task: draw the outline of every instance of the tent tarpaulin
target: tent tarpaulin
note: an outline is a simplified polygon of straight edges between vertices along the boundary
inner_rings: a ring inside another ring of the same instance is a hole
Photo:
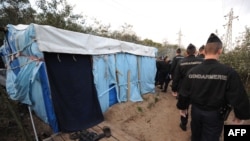
[[[157,50],[156,48],[141,45],[122,41],[109,38],[102,37],[76,32],[61,29],[50,26],[42,25],[33,24],[29,25],[25,25],[11,26],[17,30],[25,30],[29,29],[34,30],[36,34],[35,34],[33,39],[37,41],[39,50],[43,52],[50,52],[76,54],[98,55],[119,53],[121,52],[128,53],[136,55],[144,56],[155,57]]]
[[[155,56],[157,52],[156,48],[126,42],[113,39],[59,29],[51,26],[34,24],[26,25],[12,25],[10,24],[6,26],[8,30],[5,35],[4,45],[0,48],[0,53],[6,66],[7,73],[6,74],[6,88],[9,95],[13,100],[18,100],[23,103],[30,105],[40,118],[51,126],[55,132],[61,131],[60,127],[65,127],[64,131],[72,131],[91,126],[103,120],[103,118],[98,111],[99,106],[104,113],[113,103],[109,101],[113,98],[112,102],[124,102],[130,100],[135,102],[142,101],[141,95],[154,92],[154,79],[156,71]],[[82,118],[82,125],[77,125],[69,120],[67,114],[68,109],[64,111],[57,106],[63,103],[63,99],[65,103],[73,104],[67,106],[79,111],[79,122]],[[68,101],[66,97],[74,99],[74,96],[81,97],[78,102],[81,108],[77,109],[72,102]],[[86,116],[94,117],[93,113],[90,112],[93,108],[97,110],[96,115],[97,119],[93,118],[93,122],[88,125]],[[54,62],[47,58],[45,54],[53,54]],[[86,55],[92,58],[91,64],[85,59]],[[61,93],[64,97],[62,100],[58,97]],[[87,96],[88,102],[86,102],[84,96]],[[67,118],[61,118],[65,115]],[[90,105],[86,104],[90,101]],[[58,85],[60,87],[53,87]]]

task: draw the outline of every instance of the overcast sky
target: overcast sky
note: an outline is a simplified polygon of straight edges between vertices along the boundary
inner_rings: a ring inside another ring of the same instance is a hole
[[[190,43],[192,43],[198,47],[205,43],[210,33],[214,32],[218,29],[218,35],[221,36],[226,33],[226,26],[224,29],[223,25],[227,24],[228,18],[223,17],[228,14],[232,7],[235,17],[239,16],[238,20],[235,18],[232,25],[233,35],[233,42],[234,38],[239,36],[241,32],[245,31],[245,26],[250,26],[250,0],[67,0],[70,4],[75,6],[73,10],[77,13],[80,12],[88,17],[95,18],[105,24],[111,24],[112,28],[117,28],[125,23],[127,23],[133,26],[133,31],[135,31],[137,36],[141,37],[142,39],[147,38],[161,43],[165,40],[173,44],[178,44],[178,33],[181,29],[182,35],[182,44],[185,48]]]

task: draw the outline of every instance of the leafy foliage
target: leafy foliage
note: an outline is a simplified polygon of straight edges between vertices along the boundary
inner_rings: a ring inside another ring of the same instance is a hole
[[[66,0],[49,0],[51,1],[43,0],[37,0],[36,3],[36,4],[41,11],[36,15],[36,21],[34,21],[38,24],[45,25],[50,25],[59,28],[73,31],[84,32],[84,31],[83,27],[73,21],[73,18],[82,18],[82,16],[80,15],[75,14],[74,16],[72,13],[73,8],[71,5],[67,4]]]
[[[21,24],[28,24],[34,22],[34,13],[35,13],[34,9],[32,9],[30,4],[28,0],[0,0],[0,26],[3,27],[7,25],[8,24],[14,24],[12,25]],[[4,35],[2,34],[0,34],[0,45],[4,44],[3,43]]]
[[[250,58],[250,29],[248,28],[246,28],[246,30],[242,44],[237,47],[232,51],[222,55],[220,59],[220,61],[234,68],[239,74],[246,87],[249,94],[250,95]]]

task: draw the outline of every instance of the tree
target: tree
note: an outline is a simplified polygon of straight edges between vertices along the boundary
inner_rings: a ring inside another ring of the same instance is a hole
[[[0,6],[1,4],[0,11],[0,19],[1,17],[0,25],[3,26],[7,24],[26,24],[32,22],[34,22],[34,13],[35,13],[34,9],[32,9],[30,4],[29,1],[30,0],[0,0]]]
[[[83,27],[73,21],[73,19],[77,18],[78,19],[82,18],[82,16],[78,14],[73,15],[72,13],[73,7],[66,2],[66,0],[49,0],[51,1],[43,0],[37,0],[36,3],[37,6],[39,10],[39,13],[37,13],[36,18],[36,22],[37,24],[46,25],[50,25],[59,28],[74,31],[83,31]]]
[[[242,45],[242,49],[245,49],[249,51],[250,49],[250,28],[246,27],[245,29],[246,31],[245,32],[244,39]]]
[[[246,30],[241,44],[233,50],[229,52],[224,54],[220,57],[220,61],[236,69],[245,85],[250,96],[250,61],[249,63],[250,57],[250,28],[247,28],[246,26]]]
[[[9,24],[17,25],[18,24],[28,24],[34,22],[35,13],[36,13],[34,9],[32,9],[30,4],[29,1],[30,0],[0,0],[0,26],[3,27],[4,27]],[[4,34],[0,34],[0,45],[2,45],[3,44]]]

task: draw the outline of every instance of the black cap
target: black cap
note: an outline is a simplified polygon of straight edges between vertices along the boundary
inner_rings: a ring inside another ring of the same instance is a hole
[[[211,33],[207,41],[207,43],[211,43],[215,42],[222,43],[220,39],[219,40],[218,36],[213,33]]]
[[[186,51],[188,55],[194,55],[196,51],[196,47],[191,43],[190,43],[187,48]]]
[[[181,49],[179,47],[176,51],[176,53],[181,53]]]
[[[190,43],[187,48],[189,49],[190,48],[197,48],[191,43]]]
[[[204,50],[205,46],[203,45],[199,48],[199,52],[200,51]]]

